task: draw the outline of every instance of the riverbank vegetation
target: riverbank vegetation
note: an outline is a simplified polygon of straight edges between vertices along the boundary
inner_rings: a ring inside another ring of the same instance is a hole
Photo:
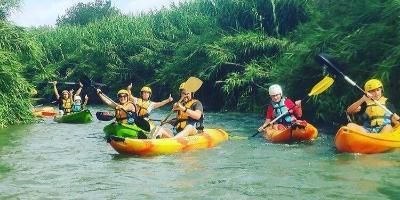
[[[51,80],[66,81],[77,81],[85,74],[95,81],[110,85],[106,90],[111,96],[118,89],[132,82],[137,94],[142,85],[150,85],[154,92],[153,98],[160,99],[167,97],[171,91],[176,97],[178,85],[189,76],[196,76],[204,80],[204,85],[197,95],[204,103],[207,110],[252,112],[263,113],[266,105],[269,101],[266,88],[273,83],[283,84],[284,94],[298,100],[306,95],[310,90],[323,76],[322,69],[313,59],[320,51],[330,54],[336,58],[347,75],[361,85],[370,78],[375,77],[383,80],[386,94],[395,104],[400,101],[400,94],[395,91],[400,85],[398,79],[400,72],[400,36],[398,14],[400,10],[400,0],[349,1],[339,0],[335,1],[313,0],[195,0],[175,5],[170,8],[134,16],[125,15],[112,6],[110,2],[98,0],[96,2],[76,5],[68,10],[67,14],[57,19],[57,26],[23,29],[16,27],[3,19],[1,26],[0,64],[2,87],[0,91],[2,98],[0,105],[0,123],[7,124],[29,121],[29,94],[27,89],[35,85],[41,97],[51,98],[52,93],[50,85],[38,83]],[[337,76],[334,86],[327,92],[304,104],[306,118],[317,121],[343,123],[345,107],[362,95]],[[93,94],[92,90],[86,89],[85,93]],[[92,102],[97,98],[90,98]]]

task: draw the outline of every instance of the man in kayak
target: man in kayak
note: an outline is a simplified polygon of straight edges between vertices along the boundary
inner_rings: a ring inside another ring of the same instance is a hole
[[[75,95],[74,98],[74,103],[72,105],[72,112],[79,112],[85,109],[86,106],[88,101],[88,97],[89,96],[85,95],[85,100],[83,104],[81,102],[81,97],[79,95]]]
[[[350,105],[347,109],[347,114],[354,114],[360,112],[363,108],[364,114],[365,119],[366,117],[365,123],[361,126],[354,123],[350,123],[347,125],[349,128],[357,130],[361,132],[376,133],[380,133],[391,132],[393,129],[392,123],[397,124],[400,118],[397,114],[393,114],[392,116],[376,103],[375,104],[374,100],[380,104],[386,107],[390,110],[394,111],[394,106],[389,102],[387,98],[383,96],[383,85],[381,81],[377,79],[370,79],[364,84],[364,89],[367,93],[367,95],[363,95],[359,100]]]
[[[299,118],[302,116],[301,101],[299,100],[294,103],[291,99],[283,96],[282,90],[281,86],[277,84],[274,84],[269,87],[269,95],[271,99],[271,104],[267,108],[266,115],[266,119],[263,125],[258,128],[259,132],[263,131],[269,126],[271,121],[275,118],[282,115],[282,114],[288,112],[285,114],[281,117],[274,123],[273,128],[277,130],[281,130],[293,125],[297,120]]]
[[[132,82],[127,88],[130,98],[129,100],[133,102],[136,106],[137,110],[137,115],[144,118],[148,118],[152,110],[155,109],[159,108],[173,101],[173,99],[171,95],[166,99],[160,102],[154,102],[150,100],[152,93],[152,91],[150,87],[145,86],[141,88],[140,93],[140,98],[134,97],[131,92],[132,86]]]
[[[164,137],[173,137],[175,132],[175,138],[184,137],[194,135],[198,133],[198,130],[202,132],[203,126],[203,122],[204,116],[202,103],[198,100],[193,98],[195,94],[184,89],[184,83],[182,83],[179,88],[181,98],[178,102],[173,105],[173,111],[177,112],[176,118],[168,122],[174,126],[174,133],[172,130],[166,129],[159,127],[159,130],[155,133]]]
[[[56,96],[57,101],[59,101],[59,105],[60,115],[66,115],[72,112],[72,107],[73,99],[72,99],[74,95],[73,93],[73,89],[69,90],[71,91],[64,90],[63,89],[62,94],[61,98],[60,96],[57,89],[57,81],[53,81],[53,89]],[[82,89],[83,85],[80,81],[79,83],[80,87],[79,88],[75,94],[75,95],[79,96]]]
[[[117,103],[113,101],[108,97],[99,89],[97,89],[97,93],[101,100],[106,104],[111,107],[115,109],[115,117],[117,122],[122,123],[133,124],[134,120],[137,116],[136,112],[136,108],[134,104],[130,101],[129,100],[129,93],[127,90],[123,89],[119,90],[117,94],[119,103]]]

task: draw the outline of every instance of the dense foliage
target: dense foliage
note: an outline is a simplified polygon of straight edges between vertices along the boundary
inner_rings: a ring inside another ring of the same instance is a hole
[[[29,55],[15,55],[15,60],[30,64],[15,72],[21,79],[28,76],[30,81],[49,80],[77,80],[85,73],[95,81],[110,85],[108,93],[112,95],[114,91],[132,82],[136,93],[144,85],[150,85],[154,91],[153,98],[157,100],[166,97],[171,91],[176,97],[178,85],[190,75],[201,77],[205,82],[202,88],[197,95],[205,104],[207,110],[236,110],[263,113],[264,107],[269,101],[266,89],[271,83],[279,83],[283,85],[285,94],[295,99],[301,99],[323,76],[322,70],[313,58],[320,52],[330,53],[338,60],[346,74],[362,86],[367,79],[374,77],[382,79],[385,85],[385,93],[395,104],[400,101],[400,95],[395,91],[400,84],[397,78],[400,74],[400,36],[398,15],[400,8],[400,0],[345,1],[307,0],[194,0],[165,9],[135,16],[122,15],[106,1],[85,4],[81,3],[68,10],[67,14],[58,20],[58,26],[54,28],[43,27],[31,30],[24,35],[33,35],[35,39],[30,39]],[[362,95],[338,77],[334,85],[328,92],[321,94],[304,104],[306,116],[310,119],[335,122],[344,122],[344,110],[347,106]],[[50,97],[52,88],[38,85],[42,95]],[[93,92],[88,89],[84,93]]]

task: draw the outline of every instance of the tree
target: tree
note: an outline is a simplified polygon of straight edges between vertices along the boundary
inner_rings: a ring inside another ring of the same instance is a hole
[[[0,20],[5,20],[8,15],[9,15],[12,10],[18,8],[18,7],[20,4],[20,0],[0,0]]]
[[[66,14],[62,16],[57,18],[57,25],[63,25],[67,24],[76,25],[86,25],[91,22],[102,19],[102,18],[120,14],[120,11],[112,6],[110,0],[105,1],[101,0],[97,0],[94,2],[90,2],[86,4],[84,3],[79,3],[72,7],[68,9]]]

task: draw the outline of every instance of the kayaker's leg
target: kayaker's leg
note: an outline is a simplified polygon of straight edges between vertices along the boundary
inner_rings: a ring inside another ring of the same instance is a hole
[[[357,131],[360,132],[368,133],[369,131],[367,130],[363,127],[357,124],[353,123],[348,123],[347,126],[349,128]]]
[[[198,132],[197,131],[195,127],[192,125],[190,124],[188,125],[180,132],[174,137],[176,138],[181,137],[185,137],[189,136],[194,135]]]
[[[384,126],[379,133],[385,133],[392,132],[393,131],[393,127],[389,124],[388,124]]]
[[[157,133],[157,135],[154,135],[153,138],[158,137],[156,136],[161,136],[161,138],[172,138],[173,136],[173,134],[171,130],[162,128],[163,127],[157,127],[155,133]],[[157,130],[158,129],[160,130]]]

